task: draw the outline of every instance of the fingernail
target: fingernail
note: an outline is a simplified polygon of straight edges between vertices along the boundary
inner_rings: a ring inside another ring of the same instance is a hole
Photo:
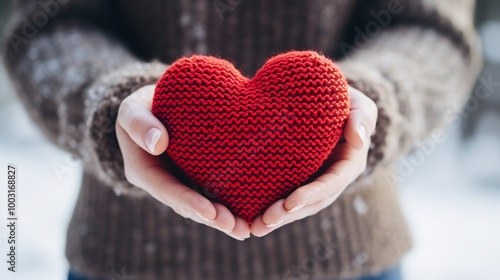
[[[270,227],[269,228],[277,226],[284,222],[284,220],[279,220],[278,222],[271,224],[266,224],[266,227]]]
[[[195,212],[196,215],[200,217],[200,218],[206,222],[213,222],[213,220],[211,220],[205,217],[199,213],[197,212]]]
[[[299,210],[305,206],[305,204],[300,204],[296,206],[287,212],[291,213]]]
[[[155,147],[157,143],[161,136],[161,132],[159,129],[155,128],[152,128],[146,133],[145,138],[145,142],[147,147],[151,153],[154,153]]]
[[[357,128],[357,131],[358,135],[360,138],[362,142],[363,146],[365,145],[367,132],[365,126],[361,125],[360,124]]]
[[[233,235],[229,233],[226,233],[227,235],[231,237],[240,241],[244,241],[246,239],[238,237]]]
[[[217,226],[215,226],[216,229],[221,231],[227,234],[230,234],[232,232],[229,230],[223,229]]]

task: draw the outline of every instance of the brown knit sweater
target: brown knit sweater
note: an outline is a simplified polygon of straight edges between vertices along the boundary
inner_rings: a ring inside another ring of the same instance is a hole
[[[86,165],[80,193],[68,231],[66,254],[72,269],[83,274],[108,277],[122,271],[139,279],[321,279],[349,278],[380,271],[398,262],[411,246],[408,230],[401,213],[392,174],[398,159],[410,150],[415,140],[424,138],[448,120],[450,112],[456,112],[456,105],[464,101],[471,89],[481,65],[472,18],[475,2],[471,0],[403,0],[399,1],[293,0],[176,0],[20,0],[3,43],[5,61],[27,110],[52,142],[81,158]],[[330,206],[314,216],[285,226],[262,238],[253,237],[241,243],[213,229],[184,219],[125,180],[121,155],[114,132],[114,123],[120,101],[141,86],[155,83],[169,63],[182,56],[194,53],[213,54],[229,60],[250,77],[271,55],[291,49],[298,50],[313,49],[337,59],[350,83],[373,99],[379,107],[379,118],[368,160],[368,170]]]

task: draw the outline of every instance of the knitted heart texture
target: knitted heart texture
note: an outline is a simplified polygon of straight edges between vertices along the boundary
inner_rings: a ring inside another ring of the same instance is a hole
[[[166,153],[170,160],[194,182],[194,187],[213,201],[220,202],[236,215],[240,216],[250,223],[276,201],[285,197],[312,178],[332,155],[335,147],[342,135],[344,125],[349,113],[348,85],[340,70],[331,60],[313,51],[292,51],[271,58],[259,69],[252,80],[244,76],[229,62],[216,57],[197,55],[181,58],[170,66],[156,85],[151,112],[165,125],[169,135],[169,144]]]

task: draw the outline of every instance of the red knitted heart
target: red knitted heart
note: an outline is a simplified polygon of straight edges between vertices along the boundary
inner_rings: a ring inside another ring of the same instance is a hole
[[[234,213],[250,222],[274,202],[285,196],[315,175],[329,157],[340,138],[349,110],[347,83],[337,66],[327,58],[312,51],[295,51],[276,56],[268,60],[251,81],[245,77],[228,61],[208,56],[193,56],[180,59],[171,65],[157,84],[152,107],[153,114],[167,127],[170,139],[166,152],[173,162],[206,194],[225,205]]]

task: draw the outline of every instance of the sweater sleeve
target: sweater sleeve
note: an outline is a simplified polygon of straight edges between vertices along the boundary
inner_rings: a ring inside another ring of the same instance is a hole
[[[386,165],[392,165],[391,170],[400,158],[417,146],[419,142],[452,121],[451,116],[459,112],[459,108],[466,100],[471,91],[482,65],[479,45],[473,24],[474,0],[447,0],[443,1],[405,0],[399,1],[372,1],[366,5],[361,13],[363,20],[354,29],[353,40],[349,43],[342,43],[339,48],[348,54],[340,61],[339,65],[351,85],[360,90],[375,101],[379,109],[379,116],[368,159],[368,167],[360,181],[377,174],[386,179],[392,178],[393,174],[381,174],[388,171]]]
[[[22,0],[16,2],[15,12],[3,39],[3,55],[8,70],[19,96],[30,115],[51,142],[83,160],[86,167],[119,193],[143,194],[142,190],[129,184],[124,177],[123,162],[115,134],[114,126],[120,102],[128,95],[142,86],[155,83],[163,73],[167,66],[157,62],[144,62],[134,56],[119,39],[117,28],[119,20],[106,0],[50,0],[46,1]]]

